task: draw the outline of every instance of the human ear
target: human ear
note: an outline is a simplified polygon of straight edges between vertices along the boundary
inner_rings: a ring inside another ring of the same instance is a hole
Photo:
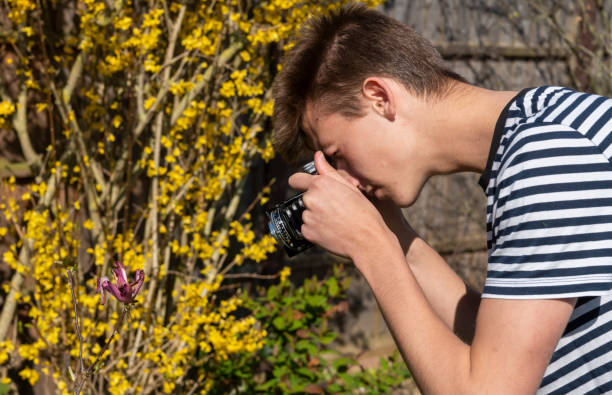
[[[370,103],[375,112],[391,121],[395,120],[396,110],[395,96],[387,79],[379,77],[367,77],[362,84],[362,94],[369,104]]]

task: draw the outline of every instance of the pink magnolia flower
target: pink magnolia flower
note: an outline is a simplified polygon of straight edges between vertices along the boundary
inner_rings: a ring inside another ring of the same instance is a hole
[[[116,282],[116,286],[105,276],[97,278],[97,290],[101,295],[101,303],[105,304],[105,292],[109,292],[122,303],[132,303],[137,295],[144,281],[144,270],[136,270],[134,281],[132,284],[128,282],[125,266],[120,262],[114,262],[113,272]]]

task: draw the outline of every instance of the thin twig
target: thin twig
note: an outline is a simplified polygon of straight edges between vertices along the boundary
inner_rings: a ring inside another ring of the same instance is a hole
[[[271,275],[263,275],[255,273],[241,273],[239,274],[229,274],[223,275],[224,279],[241,279],[245,278],[258,279],[275,279],[279,277],[280,277],[280,273],[275,274]]]
[[[79,395],[88,377],[92,375],[97,364],[115,336],[119,329],[123,323],[128,308],[124,307],[111,335],[107,340],[97,356],[96,359],[82,375],[76,391],[76,395]]]
[[[72,274],[72,269],[68,268],[67,271],[68,279],[73,301],[75,326],[77,337],[78,335],[79,342],[80,352],[79,350],[80,370],[81,374],[85,374],[85,367],[83,357],[83,340],[79,324],[78,303],[75,294],[74,290],[74,286]]]

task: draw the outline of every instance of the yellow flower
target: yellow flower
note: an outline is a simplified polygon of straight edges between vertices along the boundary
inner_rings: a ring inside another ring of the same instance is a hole
[[[147,59],[146,61],[145,59],[144,67],[145,71],[148,71],[154,73],[158,73],[161,69],[161,65],[160,65],[155,61],[151,59]]]
[[[89,219],[87,219],[83,224],[83,226],[85,229],[92,230],[94,227],[94,223]]]
[[[24,380],[28,380],[31,386],[35,385],[39,378],[39,376],[38,372],[34,370],[29,368],[25,368],[19,372],[19,376],[23,378]]]
[[[25,33],[27,37],[30,37],[34,35],[34,31],[31,27],[27,26],[25,27],[23,27],[19,30],[24,33]]]
[[[280,272],[279,274],[280,276],[280,280],[281,282],[285,282],[288,277],[289,277],[291,273],[291,269],[289,266],[285,266]]]
[[[123,120],[123,118],[119,115],[117,115],[113,118],[112,123],[115,128],[118,128],[121,124]]]
[[[144,101],[144,107],[147,111],[148,110],[152,107],[156,100],[156,98],[154,97],[150,97]]]
[[[247,62],[251,61],[251,56],[248,51],[241,51],[240,54],[241,59],[245,62]]]
[[[125,16],[125,17],[119,19],[115,19],[114,23],[113,21],[115,27],[119,30],[128,30],[132,24],[132,19],[129,17]]]
[[[9,357],[9,354],[14,350],[14,346],[12,342],[7,340],[8,341],[4,341],[0,342],[0,365],[1,365],[7,362]]]
[[[9,101],[3,101],[1,102],[0,103],[0,116],[4,116],[5,117],[12,114],[15,110],[15,106]]]

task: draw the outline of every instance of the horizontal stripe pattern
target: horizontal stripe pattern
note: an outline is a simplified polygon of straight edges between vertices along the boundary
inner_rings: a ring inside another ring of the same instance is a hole
[[[579,298],[570,320],[547,369],[538,394],[576,394],[612,392],[612,99],[579,92],[561,87],[541,87],[521,92],[505,110],[505,121],[498,122],[499,141],[493,143],[491,158],[485,174],[488,178],[480,181],[487,194],[487,240],[489,252],[489,262],[483,297],[512,299]]]

